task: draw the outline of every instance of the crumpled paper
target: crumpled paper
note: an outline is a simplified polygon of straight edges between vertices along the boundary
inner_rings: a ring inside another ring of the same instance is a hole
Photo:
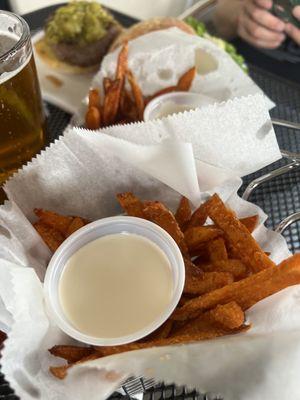
[[[186,346],[173,346],[123,354],[94,361],[74,368],[64,382],[56,380],[47,374],[47,366],[55,360],[47,354],[47,348],[57,343],[72,343],[54,327],[48,327],[49,323],[42,304],[42,286],[30,268],[21,268],[1,263],[0,270],[6,269],[14,281],[14,293],[11,310],[16,313],[15,329],[23,339],[19,338],[19,351],[15,356],[21,362],[11,365],[10,358],[14,350],[12,338],[7,342],[2,359],[3,371],[7,377],[12,376],[14,387],[23,400],[39,398],[44,399],[71,399],[78,400],[86,397],[92,400],[103,399],[127,377],[130,364],[130,372],[152,376],[161,380],[196,387],[200,390],[221,393],[225,399],[236,400],[260,400],[266,398],[277,400],[297,398],[299,388],[298,376],[300,353],[299,339],[300,331],[300,286],[289,288],[262,301],[248,311],[247,317],[253,324],[253,328],[247,333]],[[30,321],[31,325],[24,325],[24,313],[31,316]],[[27,326],[30,332],[35,331],[35,335],[21,335],[20,331],[25,332]],[[107,371],[115,369],[125,372],[113,373]],[[23,296],[17,296],[17,291],[22,291]],[[37,322],[32,324],[33,318]]]
[[[255,326],[247,333],[189,345],[159,348],[121,354],[90,362],[74,367],[63,382],[54,378],[48,372],[49,365],[60,365],[61,361],[49,355],[47,349],[56,344],[74,344],[73,340],[69,338],[50,321],[44,306],[42,285],[32,268],[23,268],[0,259],[0,273],[7,292],[0,291],[7,309],[14,318],[2,356],[2,371],[22,400],[32,400],[37,398],[53,400],[79,400],[87,396],[92,400],[105,399],[128,377],[134,375],[143,375],[170,383],[183,384],[204,392],[222,393],[225,399],[236,400],[258,400],[270,396],[275,399],[292,398],[283,396],[297,394],[298,382],[298,375],[291,377],[289,368],[282,368],[287,359],[296,372],[300,362],[299,338],[300,316],[299,300],[300,296],[299,286],[287,289],[259,303],[248,311],[247,318]],[[284,239],[278,234],[273,233],[268,248],[273,254],[273,259],[277,262],[289,255]],[[265,216],[257,207],[241,200],[234,193],[228,200],[228,204],[236,205],[240,215],[248,215],[247,211],[258,213],[262,222]],[[256,231],[266,231],[261,224]],[[288,382],[286,386],[280,385],[282,381]],[[272,252],[280,249],[277,255]]]
[[[249,399],[249,386],[251,386],[251,399],[261,399],[260,394],[268,392],[274,398],[288,388],[279,386],[278,375],[289,384],[290,392],[295,394],[295,380],[285,368],[278,370],[278,361],[292,357],[294,367],[298,365],[297,350],[286,344],[286,353],[278,353],[287,333],[295,345],[298,323],[297,304],[298,288],[291,288],[267,300],[268,310],[257,314],[256,307],[263,307],[262,302],[249,311],[249,320],[257,318],[256,329],[241,335],[189,345],[152,349],[114,356],[76,367],[64,381],[57,380],[49,374],[48,367],[62,363],[48,354],[47,349],[56,344],[73,343],[51,321],[44,306],[42,285],[36,274],[41,278],[51,255],[30,224],[34,219],[33,208],[40,207],[71,215],[79,215],[92,220],[121,212],[114,199],[117,192],[131,190],[143,198],[163,200],[174,211],[182,192],[194,202],[215,190],[241,216],[259,214],[259,225],[254,235],[266,251],[270,251],[274,261],[279,262],[290,254],[282,236],[267,230],[263,225],[266,216],[258,207],[239,198],[236,193],[241,182],[240,148],[244,146],[244,141],[239,139],[230,150],[236,166],[228,171],[229,158],[218,157],[222,139],[224,146],[229,139],[214,121],[209,126],[200,109],[158,121],[121,127],[112,127],[100,132],[89,132],[70,129],[58,140],[10,179],[4,187],[10,200],[0,209],[1,227],[5,234],[0,234],[0,246],[5,257],[0,260],[0,295],[5,308],[0,307],[0,321],[7,325],[9,338],[5,343],[2,361],[2,370],[16,392],[22,399],[31,400],[38,398],[53,400],[105,399],[128,375],[143,375],[196,388],[202,391],[222,392],[229,399]],[[232,125],[240,128],[247,140],[251,138],[244,120],[252,121],[252,106],[261,100],[259,96],[250,97],[205,110],[221,120],[231,109]],[[279,156],[277,143],[270,131],[267,142],[254,139],[251,149],[257,148],[257,152],[243,154],[245,162],[251,159],[251,168],[255,169]],[[216,161],[211,163],[201,159],[200,136],[203,144],[209,140]],[[264,126],[270,122],[262,102],[257,117]],[[194,133],[190,131],[190,123],[194,118],[201,126]],[[260,136],[253,126],[254,122],[248,126],[254,136]],[[286,303],[289,311],[282,315]],[[264,379],[258,381],[258,370]],[[265,153],[257,147],[266,146]],[[241,384],[235,383],[237,374]],[[259,369],[252,368],[258,363]],[[184,141],[184,131],[188,140]]]
[[[221,168],[233,171],[235,175],[241,177],[251,173],[281,158],[281,154],[277,142],[268,111],[265,106],[265,100],[263,95],[257,93],[256,95],[233,99],[226,102],[209,105],[203,108],[176,114],[158,120],[125,125],[116,125],[99,131],[104,132],[109,135],[143,145],[150,145],[160,143],[162,139],[171,137],[180,141],[192,143],[195,159]]]
[[[0,265],[0,276],[5,277],[4,281],[7,286],[6,291],[8,295],[1,293],[4,302],[14,319],[10,327],[9,338],[5,343],[1,361],[2,371],[13,387],[17,395],[23,400],[41,399],[46,400],[72,399],[79,400],[86,396],[92,400],[108,397],[112,390],[117,389],[128,375],[127,373],[122,374],[112,373],[104,370],[84,373],[78,380],[76,376],[65,384],[52,377],[48,371],[49,365],[58,361],[48,353],[48,349],[59,342],[74,344],[73,340],[69,338],[54,325],[50,322],[44,307],[43,286],[32,268],[26,268],[1,260]],[[0,321],[2,316],[0,312]]]
[[[39,155],[6,183],[5,189],[11,202],[0,208],[0,223],[9,233],[0,236],[0,244],[7,260],[34,267],[41,279],[51,255],[29,222],[34,220],[33,208],[38,207],[55,210],[61,214],[78,215],[91,220],[113,215],[120,211],[116,202],[112,201],[117,193],[130,190],[144,198],[162,200],[172,209],[176,207],[180,193],[186,195],[196,206],[206,193],[217,191],[225,201],[240,185],[239,177],[247,173],[253,172],[281,157],[276,139],[262,95],[255,95],[175,115],[159,120],[107,128],[100,132],[90,132],[76,128],[67,130],[62,137]]]
[[[212,42],[198,36],[188,34],[176,28],[172,28],[164,30],[151,32],[129,42],[129,53],[128,57],[129,67],[133,72],[145,96],[151,95],[163,88],[176,85],[180,77],[190,68],[196,65],[197,73],[190,91],[201,93],[215,97],[217,101],[224,101],[238,97],[243,97],[249,95],[262,94],[261,89],[241,69],[226,52],[221,49]],[[100,71],[96,75],[91,86],[102,88],[102,82],[103,76],[114,77],[119,49],[117,49],[112,53],[108,54],[103,60]],[[265,97],[266,104],[269,109],[275,106],[272,101]]]

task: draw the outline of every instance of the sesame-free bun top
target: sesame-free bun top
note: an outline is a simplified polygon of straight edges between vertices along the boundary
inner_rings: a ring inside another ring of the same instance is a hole
[[[176,18],[170,17],[157,17],[144,21],[140,22],[134,25],[120,34],[112,44],[109,50],[110,52],[114,50],[126,42],[153,31],[167,29],[172,27],[176,27],[189,34],[196,35],[196,34],[193,28],[184,22]]]

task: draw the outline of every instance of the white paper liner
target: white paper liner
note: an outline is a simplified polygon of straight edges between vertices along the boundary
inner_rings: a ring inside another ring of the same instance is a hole
[[[47,246],[42,242],[40,237],[32,226],[31,224],[14,201],[6,201],[5,204],[0,207],[0,220],[1,232],[0,239],[1,247],[0,254],[2,258],[15,262],[21,265],[34,267],[41,280],[44,276],[48,261],[51,255],[51,254]]]
[[[49,354],[48,349],[57,342],[72,343],[70,339],[57,328],[50,323],[45,312],[42,285],[32,269],[1,263],[0,272],[6,271],[5,277],[12,285],[10,297],[4,295],[6,305],[14,317],[14,321],[9,334],[9,339],[5,343],[5,347],[2,353],[2,371],[13,387],[17,395],[23,400],[39,398],[45,400],[73,399],[80,400],[83,395],[92,400],[102,398],[106,398],[113,388],[117,388],[128,374],[110,374],[106,371],[97,371],[91,374],[84,374],[80,379],[72,378],[66,383],[53,379],[48,370],[50,363],[61,363]]]
[[[220,101],[256,94],[262,94],[261,89],[241,69],[226,52],[207,39],[185,33],[175,27],[165,30],[152,32],[129,42],[129,67],[134,73],[144,95],[151,95],[163,88],[176,85],[180,77],[190,68],[196,65],[199,72],[194,79],[191,91],[198,92],[209,95],[213,95]],[[119,49],[117,49],[112,53],[107,55],[102,62],[101,68],[92,82],[92,86],[102,88],[102,80],[104,76],[114,77]],[[266,105],[270,110],[275,104],[265,96]]]
[[[287,326],[293,345],[298,332],[298,288],[291,288],[267,300],[269,311],[259,314],[254,309],[249,311],[257,318],[256,329],[245,334],[191,345],[153,349],[114,356],[94,362],[92,372],[88,364],[74,369],[65,381],[57,380],[49,374],[48,367],[62,362],[48,355],[47,349],[56,344],[67,344],[71,342],[49,319],[44,308],[42,286],[32,269],[23,266],[31,266],[41,275],[49,258],[49,253],[29,222],[34,220],[33,208],[40,207],[71,215],[79,215],[92,220],[121,212],[114,199],[116,193],[131,190],[144,199],[162,200],[174,210],[179,200],[179,193],[171,188],[184,192],[192,200],[199,191],[194,172],[195,168],[202,185],[206,185],[201,194],[204,198],[207,193],[217,191],[240,216],[259,214],[259,226],[254,233],[265,250],[270,251],[275,263],[290,255],[286,243],[280,235],[266,230],[262,224],[266,217],[258,207],[237,197],[236,192],[241,182],[234,172],[221,168],[217,152],[221,151],[218,127],[214,122],[203,131],[215,152],[215,158],[219,164],[207,165],[207,160],[194,160],[193,155],[201,154],[196,136],[190,133],[188,118],[197,117],[201,125],[200,110],[145,124],[109,128],[103,133],[69,131],[9,180],[5,187],[10,200],[4,207],[0,207],[1,226],[8,231],[11,238],[0,235],[0,243],[7,256],[12,255],[12,262],[18,261],[21,266],[13,266],[2,260],[0,264],[2,283],[9,290],[0,290],[1,300],[15,321],[9,320],[10,330],[3,354],[3,372],[16,392],[22,399],[31,400],[38,398],[53,400],[105,399],[119,385],[124,378],[133,374],[149,376],[172,383],[185,384],[203,391],[221,392],[231,399],[250,399],[250,386],[252,399],[261,399],[260,394],[268,392],[274,399],[279,394],[285,394],[286,388],[279,384],[278,375],[289,384],[291,392],[297,386],[285,367],[278,371],[279,361],[290,359],[295,367],[299,365],[298,347],[285,346],[284,354],[277,351],[284,344]],[[232,126],[242,127],[244,118],[251,120],[252,107],[246,114],[247,106],[259,102],[260,96],[255,96],[255,102],[251,97],[242,99],[243,105],[240,109],[237,100],[221,106],[221,113],[218,105],[206,113],[214,112],[221,118],[225,118],[222,107],[232,111]],[[272,139],[265,150],[265,160],[254,161],[258,165],[278,156],[278,144]],[[168,159],[169,149],[166,140],[175,139],[172,159]],[[281,300],[285,292],[284,301],[289,304],[288,315],[282,313],[283,308]],[[185,137],[192,138],[193,153],[190,146],[181,140]],[[245,126],[244,134],[248,141],[252,138]],[[237,157],[241,139],[232,155]],[[254,111],[265,113],[263,104]],[[160,161],[154,169],[151,160]],[[223,151],[228,137],[222,135],[224,144]],[[269,123],[266,113],[262,122]],[[133,138],[129,142],[129,130]],[[0,306],[0,322],[3,314]],[[272,328],[272,320],[277,324]],[[241,383],[236,383],[237,375]],[[254,140],[257,145],[262,142]],[[260,120],[261,114],[255,117]]]
[[[169,158],[169,145],[139,146],[103,134],[99,135],[91,132],[81,135],[72,130],[63,137],[24,168],[4,186],[10,200],[4,207],[0,207],[0,215],[3,228],[7,230],[7,236],[0,234],[0,244],[6,251],[8,260],[35,267],[40,278],[42,278],[47,264],[50,258],[50,253],[30,223],[34,220],[33,210],[40,207],[68,215],[79,215],[90,220],[95,220],[103,217],[115,215],[120,212],[120,207],[115,199],[116,193],[130,190],[144,198],[162,200],[174,211],[179,201],[179,193],[169,188],[169,185],[195,202],[200,202],[200,195],[195,164],[191,147],[187,144],[181,143],[173,144],[173,160]],[[214,186],[208,186],[210,190],[217,190],[225,200],[241,184],[239,179],[232,180],[232,175],[227,176],[225,172],[215,167],[208,166],[209,176]],[[200,163],[200,173],[202,182],[208,184],[205,178],[205,163]],[[165,184],[145,173],[143,169],[160,176]],[[141,155],[145,160],[142,170],[140,165]],[[164,165],[158,163],[158,155]],[[217,178],[212,179],[213,172]],[[177,166],[173,163],[176,158]],[[20,203],[20,208],[15,205]]]
[[[166,117],[160,120],[150,121],[146,123],[137,123],[125,125],[116,125],[99,131],[109,135],[143,145],[158,144],[162,139],[171,138],[192,143],[194,154],[196,159],[219,167],[233,171],[236,176],[243,176],[251,173],[281,158],[281,155],[269,115],[265,105],[264,97],[259,94],[240,98],[204,107],[200,109],[180,113]]]
[[[13,300],[13,294],[12,283],[9,276],[7,275],[7,268],[8,268],[13,265],[7,261],[1,258],[1,266],[6,266],[6,268],[0,268],[0,292],[2,297],[0,297],[0,330],[6,333],[10,331],[13,321],[11,310],[12,311],[11,307]],[[3,299],[5,299],[5,304],[3,300]]]
[[[200,200],[200,192],[218,192],[225,201],[237,189],[241,182],[236,178],[247,171],[252,172],[276,160],[281,157],[262,95],[255,95],[168,117],[161,120],[107,128],[101,132],[89,132],[85,130],[69,129],[61,139],[52,144],[5,184],[5,189],[10,200],[4,207],[0,207],[0,223],[8,232],[10,236],[0,235],[0,244],[6,252],[5,259],[34,267],[42,279],[50,254],[34,229],[26,219],[32,222],[35,218],[33,210],[40,207],[69,215],[78,215],[91,220],[113,215],[120,212],[117,202],[112,200],[118,192],[131,191],[144,198],[162,200],[172,209],[176,207],[180,193],[189,198],[196,205]]]
[[[206,392],[222,393],[225,399],[234,399],[293,398],[297,392],[300,357],[299,337],[300,333],[300,286],[289,288],[258,303],[247,312],[248,322],[253,323],[253,328],[246,333],[188,345],[150,349],[126,353],[86,363],[72,369],[64,382],[53,378],[48,371],[49,365],[59,365],[61,361],[49,355],[47,349],[56,344],[73,344],[71,340],[50,322],[44,308],[42,285],[31,268],[24,268],[0,262],[0,274],[12,287],[9,297],[2,293],[6,306],[14,317],[14,321],[3,351],[2,370],[16,392],[22,399],[77,400],[87,397],[92,400],[104,399],[121,384],[126,377],[143,375],[170,383],[180,384]],[[289,368],[284,368],[288,359]],[[290,373],[294,367],[295,375]],[[280,383],[287,382],[286,386]]]

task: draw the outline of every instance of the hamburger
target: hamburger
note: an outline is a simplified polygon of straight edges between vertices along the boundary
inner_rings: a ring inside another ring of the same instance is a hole
[[[36,50],[41,59],[53,68],[59,68],[62,72],[77,73],[86,72],[97,69],[112,43],[120,33],[122,28],[109,12],[102,7],[97,1],[73,1],[66,5],[58,8],[54,13],[47,21],[44,28],[44,37],[39,41],[35,45]]]

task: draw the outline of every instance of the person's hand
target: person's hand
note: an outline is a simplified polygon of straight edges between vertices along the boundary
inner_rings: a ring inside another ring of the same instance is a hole
[[[285,23],[278,18],[272,15],[269,11],[272,6],[272,0],[243,0],[242,6],[238,20],[238,32],[239,36],[249,43],[256,47],[260,47],[268,49],[278,48],[285,38]],[[300,41],[300,30],[299,33],[298,31]]]
[[[300,45],[300,29],[299,29],[294,25],[290,23],[289,22],[286,26],[285,30],[288,35],[299,45]],[[300,6],[296,6],[293,10],[293,14],[299,21],[300,19]]]

